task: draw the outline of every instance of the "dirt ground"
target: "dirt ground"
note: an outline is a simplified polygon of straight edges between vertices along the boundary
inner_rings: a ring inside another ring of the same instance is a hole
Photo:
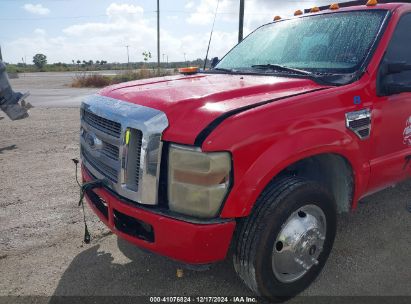
[[[252,295],[236,276],[229,257],[224,261],[203,272],[185,271],[184,278],[176,279],[176,265],[166,259],[142,251],[118,239],[101,224],[88,208],[86,212],[92,237],[91,245],[83,245],[82,240],[84,230],[81,211],[77,205],[79,193],[75,180],[74,167],[71,159],[79,156],[78,136],[79,126],[79,108],[54,108],[39,107],[32,109],[30,119],[12,122],[6,118],[0,121],[0,296],[64,295],[69,296],[118,296],[201,295],[205,296]],[[355,213],[339,216],[337,239],[329,260],[320,276],[303,295],[343,296],[368,295],[411,296],[411,213],[406,210],[407,204],[411,203],[411,180],[364,199]]]

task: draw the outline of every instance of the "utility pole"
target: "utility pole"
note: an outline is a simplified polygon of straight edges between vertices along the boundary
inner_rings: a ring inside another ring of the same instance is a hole
[[[238,39],[238,43],[240,43],[243,39],[243,35],[244,17],[244,0],[240,0],[239,20],[239,26]]]
[[[3,61],[3,60],[1,49],[1,45],[0,47],[0,60]]]
[[[127,68],[129,69],[130,64],[129,51],[129,45],[126,46],[127,52],[127,59],[128,57],[127,62]]]
[[[157,0],[157,63],[158,75],[160,75],[160,5],[159,0]]]

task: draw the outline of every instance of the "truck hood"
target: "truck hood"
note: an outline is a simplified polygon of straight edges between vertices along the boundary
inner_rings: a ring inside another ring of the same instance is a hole
[[[190,76],[179,76],[156,78],[125,83],[105,88],[99,94],[127,102],[145,106],[160,110],[168,116],[169,126],[162,135],[164,140],[183,144],[194,145],[197,136],[213,122],[225,115],[234,112],[238,112],[271,100],[277,100],[326,88],[308,79],[269,76],[210,74],[198,74]]]

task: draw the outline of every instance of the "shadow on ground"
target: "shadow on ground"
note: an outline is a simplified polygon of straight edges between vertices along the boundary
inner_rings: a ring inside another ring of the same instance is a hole
[[[17,146],[15,145],[11,145],[1,148],[0,149],[0,154],[3,154],[4,151],[11,151],[17,149]]]
[[[140,250],[134,246],[118,238],[118,249],[130,260],[125,263],[117,263],[111,253],[102,251],[100,245],[95,245],[76,256],[61,278],[53,296],[102,296],[106,295],[115,296],[157,296],[176,295],[180,296],[191,295],[244,295],[253,296],[236,276],[230,259],[212,266],[209,270],[200,272],[188,270],[184,270],[184,278],[176,278],[176,270],[178,265],[165,258],[149,253]],[[59,303],[55,302],[52,299],[50,303]]]
[[[319,278],[302,294],[306,296],[355,296],[359,297],[380,295],[389,296],[410,295],[409,283],[411,278],[409,270],[411,249],[410,244],[410,214],[406,209],[409,197],[403,195],[410,189],[411,180],[390,189],[364,199],[355,213],[339,215],[337,236],[331,256]],[[143,252],[133,245],[119,239],[116,246],[115,236],[109,236],[99,240],[99,245],[95,245],[77,255],[63,274],[53,296],[204,296],[253,296],[236,275],[232,265],[230,253],[226,260],[212,266],[209,270],[200,272],[185,270],[183,278],[176,278],[176,270],[178,266],[169,260],[150,253]]]

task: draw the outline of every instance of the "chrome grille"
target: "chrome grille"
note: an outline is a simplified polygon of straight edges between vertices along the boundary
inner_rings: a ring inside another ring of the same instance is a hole
[[[346,127],[352,131],[362,140],[369,138],[371,130],[371,124],[372,126],[371,119],[371,110],[367,109],[363,109],[363,110],[352,112],[346,113]]]
[[[103,175],[115,183],[117,183],[118,179],[118,171],[113,168],[107,165],[101,161],[94,157],[83,147],[82,146],[81,151],[82,155],[93,168]]]
[[[156,205],[158,192],[160,164],[162,148],[161,138],[162,132],[168,127],[168,121],[166,115],[158,110],[99,95],[94,95],[85,100],[81,107],[81,155],[83,164],[93,177],[107,180],[106,186],[121,196],[138,203],[150,205]]]
[[[110,144],[103,141],[104,147],[102,151],[106,156],[114,160],[119,160],[119,148],[116,146]]]
[[[119,138],[121,134],[121,124],[117,122],[112,121],[108,119],[106,119],[88,111],[84,111],[83,118],[89,125],[103,132],[116,137]]]
[[[365,118],[364,118],[352,121],[349,122],[349,127],[355,129],[357,129],[365,127],[370,125],[370,119],[371,118],[367,117]]]
[[[142,140],[142,135],[141,131],[138,131],[137,133],[138,135],[136,149],[136,164],[140,164],[141,160],[141,156]],[[135,183],[137,188],[138,188],[141,174],[140,169],[141,171],[141,167],[138,165],[136,165],[135,168]]]

